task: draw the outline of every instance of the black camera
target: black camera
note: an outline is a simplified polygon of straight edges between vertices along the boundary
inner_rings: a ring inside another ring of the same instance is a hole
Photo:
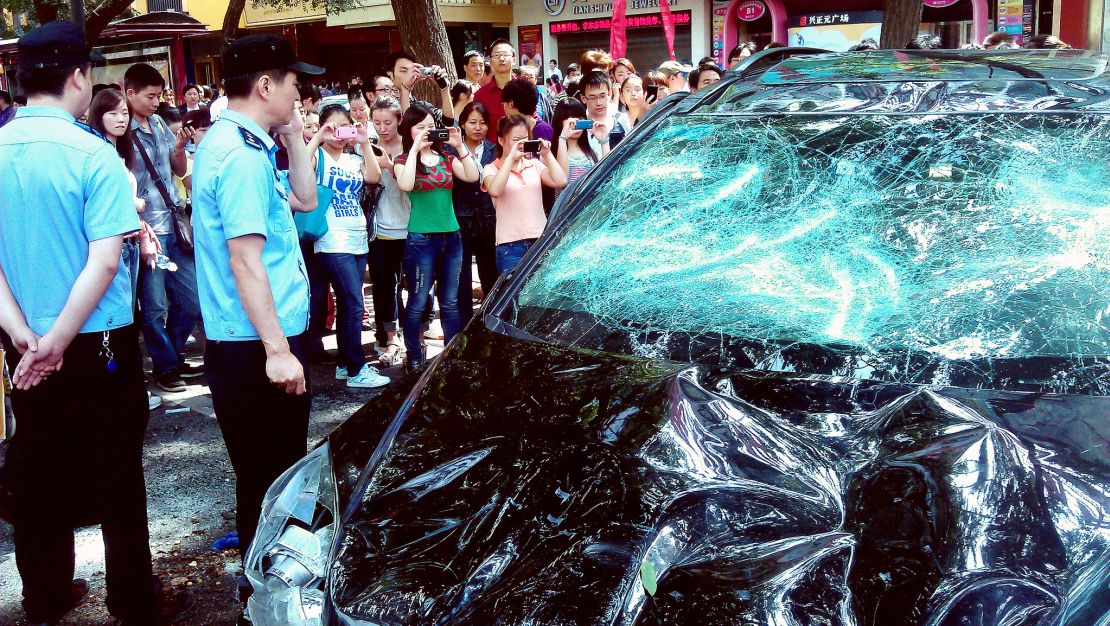
[[[426,76],[433,77],[435,78],[437,86],[441,89],[445,89],[449,86],[446,78],[441,77],[437,75],[435,71],[430,67],[425,67],[421,69],[421,73]]]
[[[432,129],[427,136],[428,140],[434,143],[444,143],[448,142],[450,138],[450,132],[446,129]]]

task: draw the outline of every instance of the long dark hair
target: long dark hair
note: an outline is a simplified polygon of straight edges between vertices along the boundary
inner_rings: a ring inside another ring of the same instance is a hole
[[[557,137],[561,132],[566,120],[572,118],[584,119],[588,118],[585,106],[580,100],[569,98],[555,106],[552,125]],[[581,150],[596,164],[599,160],[589,141],[589,132],[584,130],[576,141]],[[556,141],[551,148],[557,158],[561,145],[561,141]]]
[[[108,88],[99,92],[92,100],[88,117],[89,126],[108,138],[109,134],[103,124],[103,116],[108,112],[116,108],[122,103],[126,104],[126,100],[120,89]],[[124,162],[128,169],[132,169],[134,164],[134,153],[132,136],[129,127],[128,130],[114,142],[117,152]],[[130,121],[130,108],[129,113],[129,123]]]
[[[434,117],[431,111],[421,104],[413,103],[409,107],[403,114],[399,130],[401,137],[403,154],[409,154],[414,144],[414,140],[412,136],[412,129],[430,116]],[[431,150],[441,157],[446,158],[441,148],[433,143]],[[418,162],[417,171],[421,173],[427,173],[427,169],[422,162]],[[436,127],[440,126],[437,122]]]

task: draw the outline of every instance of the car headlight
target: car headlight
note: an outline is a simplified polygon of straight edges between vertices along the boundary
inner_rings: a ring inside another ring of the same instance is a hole
[[[323,620],[324,598],[323,587],[328,557],[338,524],[337,494],[329,447],[325,442],[283,473],[268,490],[262,508],[258,530],[245,558],[245,572],[254,592],[247,602],[246,615],[255,626],[320,626]]]

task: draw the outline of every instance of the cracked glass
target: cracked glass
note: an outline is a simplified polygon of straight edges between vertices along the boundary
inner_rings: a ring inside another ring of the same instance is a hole
[[[575,347],[683,362],[955,386],[1105,395],[1110,388],[1110,190],[1107,186],[1109,117],[1085,112],[891,115],[829,114],[743,116],[693,115],[665,120],[585,198],[585,205],[561,225],[504,315],[504,321],[535,337]]]

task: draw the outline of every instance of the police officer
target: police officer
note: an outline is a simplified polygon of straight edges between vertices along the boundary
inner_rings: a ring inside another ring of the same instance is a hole
[[[139,230],[129,180],[112,144],[74,119],[86,112],[91,100],[90,61],[103,59],[91,53],[81,29],[69,22],[48,22],[18,39],[18,83],[27,91],[28,103],[0,133],[0,324],[16,389],[10,396],[19,427],[8,456],[8,474],[14,496],[13,536],[26,616],[31,623],[55,623],[89,592],[86,581],[74,580],[74,524],[101,521],[105,548],[108,610],[125,624],[157,623],[159,603],[151,560],[141,451],[148,415],[137,329],[132,318],[132,290],[127,271],[120,263],[122,238]]]
[[[206,331],[205,366],[216,415],[236,477],[238,539],[244,554],[253,538],[265,492],[280,473],[305,454],[310,404],[305,353],[309,298],[308,279],[290,209],[290,193],[296,196],[298,208],[310,210],[316,207],[315,173],[302,136],[301,120],[293,108],[298,98],[298,73],[320,75],[324,69],[299,62],[288,41],[277,35],[254,35],[232,42],[221,55],[228,105],[198,148],[194,159],[193,192],[195,247],[202,316]],[[275,155],[278,149],[271,132],[285,145],[289,160],[288,174],[276,170]]]

